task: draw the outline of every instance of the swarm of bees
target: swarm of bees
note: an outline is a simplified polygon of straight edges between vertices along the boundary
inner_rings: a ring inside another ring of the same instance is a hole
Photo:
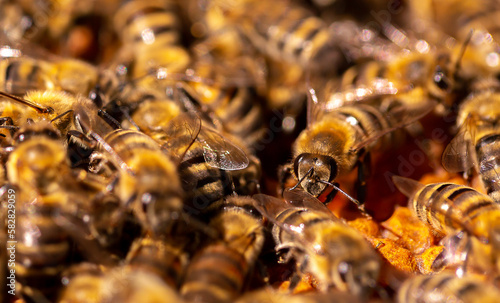
[[[500,147],[500,61],[499,28],[500,4],[496,1],[429,0],[425,1],[361,0],[356,2],[320,0],[156,0],[58,1],[0,0],[0,222],[1,302],[67,303],[142,302],[498,302],[500,298]]]

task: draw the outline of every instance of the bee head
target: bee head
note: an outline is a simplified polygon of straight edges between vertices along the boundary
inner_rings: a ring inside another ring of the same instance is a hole
[[[332,158],[328,156],[308,153],[303,153],[296,158],[294,164],[294,172],[302,187],[308,192],[314,196],[319,196],[325,189],[328,185],[320,181],[330,182],[336,178],[338,171],[337,162]]]

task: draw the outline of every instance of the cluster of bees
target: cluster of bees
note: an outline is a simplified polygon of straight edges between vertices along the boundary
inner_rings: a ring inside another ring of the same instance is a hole
[[[190,0],[64,1],[0,0],[0,155],[1,209],[0,296],[3,302],[349,302],[498,302],[500,263],[500,179],[499,172],[500,62],[499,29],[500,4],[496,1],[424,1],[360,0],[355,3],[336,0]]]

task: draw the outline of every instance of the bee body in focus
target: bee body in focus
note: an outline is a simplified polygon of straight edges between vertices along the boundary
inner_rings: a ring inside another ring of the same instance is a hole
[[[258,202],[257,207],[261,213],[275,224],[273,228],[273,236],[277,244],[276,250],[289,250],[289,257],[293,257],[297,263],[297,269],[301,274],[308,273],[312,274],[318,283],[319,291],[326,292],[332,285],[342,291],[348,290],[352,293],[361,297],[376,287],[376,282],[381,265],[377,255],[363,237],[355,230],[349,227],[333,215],[320,201],[303,191],[295,190],[287,190],[285,194],[285,202],[268,196],[256,195]],[[290,286],[295,288],[296,281],[292,281]]]

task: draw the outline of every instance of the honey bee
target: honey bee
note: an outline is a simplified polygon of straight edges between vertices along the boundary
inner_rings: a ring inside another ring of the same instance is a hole
[[[168,68],[170,72],[179,72],[185,70],[191,61],[191,57],[185,48],[181,46],[181,23],[176,12],[177,8],[175,2],[168,0],[161,0],[141,1],[136,0],[123,3],[118,10],[114,18],[114,24],[116,31],[120,34],[123,45],[123,49],[125,53],[124,57],[129,57],[128,61],[132,61],[130,65],[130,76],[134,79],[148,75],[151,71],[160,67]]]
[[[499,246],[498,241],[498,234],[500,229],[497,222],[500,215],[500,208],[498,204],[489,197],[481,193],[470,187],[448,183],[438,183],[423,185],[416,181],[402,177],[394,176],[393,181],[400,191],[409,197],[409,206],[414,214],[423,222],[427,222],[436,231],[441,234],[447,235],[451,238],[460,233],[465,233],[478,239],[483,243],[489,244],[493,250],[494,255],[498,250]],[[465,254],[470,250],[470,244],[464,243],[466,245]],[[442,260],[438,258],[438,263]],[[435,265],[439,264],[434,261]]]
[[[172,220],[175,216],[180,217],[183,204],[183,194],[180,181],[176,171],[176,166],[171,159],[164,154],[157,143],[144,133],[132,130],[118,129],[108,133],[102,138],[88,127],[88,135],[97,141],[97,150],[92,157],[96,161],[101,160],[94,170],[99,171],[102,167],[111,166],[118,170],[114,177],[116,181],[113,189],[122,203],[132,209],[143,226],[158,235],[168,232],[168,228],[171,227]]]
[[[174,289],[166,284],[158,277],[153,274],[139,271],[135,272],[126,267],[118,267],[107,270],[103,270],[92,266],[80,266],[72,271],[76,272],[65,278],[67,284],[62,291],[58,302],[65,303],[89,302],[89,301],[102,303],[109,302],[143,302],[147,303],[162,302],[166,300],[170,302],[182,302],[177,293]]]
[[[263,111],[262,107],[258,102],[258,83],[252,79],[258,76],[251,76],[251,69],[260,68],[249,58],[245,60],[241,58],[235,59],[237,67],[230,68],[208,59],[198,61],[193,68],[198,77],[205,79],[209,79],[224,78],[209,85],[203,81],[195,82],[188,82],[194,88],[194,92],[198,98],[201,107],[206,106],[215,120],[220,121],[220,129],[237,137],[245,139],[246,146],[252,148],[261,139],[264,132],[263,126]],[[239,77],[242,83],[237,83],[239,69],[242,70]]]
[[[40,122],[41,121],[50,121],[62,135],[87,132],[82,128],[82,124],[95,129],[100,133],[106,133],[111,131],[112,127],[106,123],[99,123],[98,110],[92,101],[79,95],[74,95],[60,91],[41,91],[36,90],[28,92],[23,99],[0,91],[0,96],[5,99],[0,104],[0,109],[2,112],[2,116],[7,117],[15,125],[23,125],[28,121]],[[80,141],[75,137],[76,143]]]
[[[426,302],[438,302],[454,300],[465,302],[496,302],[500,294],[497,288],[478,278],[471,276],[460,278],[451,273],[444,272],[439,274],[427,276],[424,275],[416,276],[405,281],[398,291],[397,296],[397,303]]]
[[[175,289],[178,288],[188,262],[187,254],[183,249],[184,245],[178,244],[178,237],[174,236],[176,244],[173,240],[157,239],[150,237],[144,237],[136,240],[132,245],[126,259],[126,266],[132,271],[140,272],[141,271],[155,274],[163,280],[166,284]]]
[[[337,183],[332,183],[337,176],[341,176],[350,172],[357,167],[358,171],[358,201],[345,194],[363,211],[362,204],[364,200],[367,174],[369,170],[370,152],[382,149],[395,144],[400,140],[400,134],[395,131],[418,120],[431,110],[433,106],[422,106],[418,109],[410,109],[405,102],[399,100],[405,97],[399,95],[389,102],[389,106],[383,107],[376,103],[371,104],[367,103],[348,105],[332,109],[317,107],[318,111],[309,120],[307,129],[300,133],[293,146],[293,163],[287,164],[281,172],[281,181],[285,179],[292,170],[298,182],[296,186],[300,186],[309,193],[316,197],[322,194],[329,185],[334,188],[327,198],[326,202],[330,201],[339,189]]]
[[[264,242],[264,233],[261,219],[255,217],[256,213],[249,212],[246,208],[252,207],[254,200],[248,197],[231,197],[226,199],[221,212],[211,219],[210,224],[222,234],[222,240],[204,247],[193,259],[187,269],[185,279],[180,291],[184,299],[191,301],[216,302],[228,302],[234,300],[242,290],[249,273],[259,254]]]
[[[67,215],[76,217],[89,210],[89,202],[98,194],[89,190],[85,192],[76,179],[72,177],[66,148],[60,138],[59,132],[48,122],[39,122],[24,125],[15,133],[16,144],[7,161],[6,166],[9,183],[16,187],[16,215],[15,234],[17,242],[16,279],[22,285],[21,294],[28,300],[54,299],[60,286],[60,275],[62,271],[71,261],[72,243],[84,238],[74,239],[73,233],[62,227],[58,222]],[[94,244],[84,240],[85,245]]]
[[[331,286],[335,286],[338,290],[350,292],[361,297],[366,296],[370,290],[376,289],[381,264],[378,256],[361,234],[341,221],[317,199],[302,190],[285,190],[285,202],[274,197],[258,194],[253,197],[258,201],[256,208],[274,224],[272,233],[277,244],[276,251],[288,250],[287,259],[293,257],[297,263],[297,270],[302,274],[311,273],[316,280],[320,291],[326,293]],[[289,288],[294,288],[299,280],[292,278]]]
[[[276,291],[268,288],[264,288],[247,293],[234,302],[239,303],[258,303],[262,302],[285,303],[285,302],[292,303],[324,303],[331,302],[334,297],[336,302],[351,302],[355,303],[362,302],[355,296],[348,293],[334,290],[327,293],[315,293],[295,294],[293,295]]]
[[[259,3],[251,1],[217,1],[214,5],[219,5],[226,13],[229,24],[234,24],[241,30],[257,49],[276,60],[283,60],[300,63],[303,67],[319,69],[322,65],[332,67],[337,67],[343,58],[338,46],[331,43],[330,34],[326,25],[321,19],[314,16],[306,9],[282,0],[281,4],[287,9],[283,11],[277,10],[267,3]],[[244,12],[248,12],[251,6],[252,15],[244,14]],[[256,27],[250,24],[258,25]]]
[[[0,42],[3,50],[10,50],[0,53],[0,89],[8,93],[20,96],[24,95],[30,90],[56,90],[65,91],[74,94],[80,93],[86,95],[98,83],[99,77],[99,69],[86,62],[70,58],[64,58],[51,54],[37,46],[24,41],[16,43],[1,35],[0,36]]]
[[[210,205],[235,191],[245,195],[248,183],[258,184],[260,177],[260,163],[258,159],[252,156],[248,157],[243,145],[237,144],[233,137],[226,134],[222,135],[203,120],[192,117],[190,112],[182,113],[181,108],[170,100],[150,100],[140,104],[137,109],[131,116],[139,128],[154,139],[162,146],[162,150],[177,161],[179,177],[183,180],[182,186],[186,194],[185,198],[187,211],[195,215],[199,214]],[[234,188],[235,181],[239,186],[238,188]],[[187,98],[186,94],[181,98]]]
[[[497,91],[497,80],[487,84],[485,88],[479,89],[472,93],[460,104],[457,117],[456,124],[459,129],[458,133],[446,148],[442,157],[442,163],[445,169],[450,172],[468,172],[472,167],[476,170],[480,177],[488,195],[495,201],[500,201],[500,189],[498,185],[499,176],[497,172],[497,163],[495,155],[497,149],[496,140],[500,130],[497,125],[496,121],[500,114],[498,111],[498,104],[500,104],[500,95]]]

